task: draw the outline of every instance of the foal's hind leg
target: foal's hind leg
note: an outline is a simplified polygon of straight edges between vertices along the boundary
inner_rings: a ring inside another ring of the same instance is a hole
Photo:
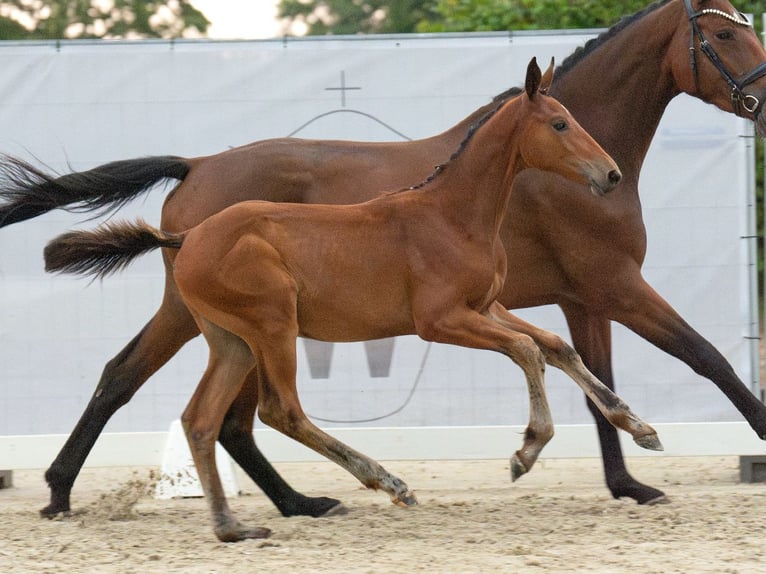
[[[654,429],[632,412],[628,406],[610,389],[596,378],[585,366],[577,353],[562,339],[553,333],[541,329],[511,314],[496,301],[490,310],[492,318],[511,329],[524,333],[532,337],[544,354],[547,362],[563,371],[578,384],[611,424],[631,434],[638,445],[649,450],[662,450],[662,446]]]
[[[239,393],[246,376],[253,366],[253,357],[247,345],[237,336],[204,321],[204,333],[210,348],[210,356],[207,369],[182,417],[182,422],[203,490],[212,514],[215,534],[221,541],[232,542],[250,538],[263,538],[270,535],[270,530],[263,528],[246,528],[237,521],[229,508],[218,472],[215,457],[215,444],[225,416],[231,404]]]
[[[257,348],[256,362],[259,373],[259,394],[258,414],[263,422],[331,460],[349,472],[368,488],[385,490],[396,505],[408,506],[416,504],[416,498],[403,481],[389,473],[378,463],[344,444],[321,430],[308,420],[301,407],[296,390],[296,338],[291,329],[283,337],[272,330],[267,337],[249,341],[251,348]]]
[[[348,511],[339,500],[326,497],[308,497],[294,490],[276,471],[255,445],[253,433],[253,424],[258,398],[258,383],[257,370],[253,369],[249,373],[239,394],[227,413],[218,439],[221,444],[233,458],[264,492],[276,506],[284,517],[303,515],[316,517],[342,514]]]

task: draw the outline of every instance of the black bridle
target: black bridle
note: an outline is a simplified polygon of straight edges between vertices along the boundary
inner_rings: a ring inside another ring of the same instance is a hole
[[[752,27],[752,25],[746,17],[740,13],[732,15],[717,9],[703,9],[695,12],[690,0],[684,0],[686,9],[691,27],[690,44],[690,51],[691,65],[695,83],[695,89],[699,92],[695,45],[695,37],[699,39],[699,47],[723,77],[731,88],[731,98],[735,111],[739,116],[742,108],[755,116],[760,113],[763,103],[755,96],[743,92],[744,87],[766,75],[766,61],[757,66],[745,75],[740,81],[736,81],[720,59],[710,43],[706,40],[697,23],[697,19],[704,15],[713,15],[721,17],[740,25]]]

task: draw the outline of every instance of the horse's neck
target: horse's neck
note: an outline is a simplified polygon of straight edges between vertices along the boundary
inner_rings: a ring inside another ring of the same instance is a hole
[[[508,103],[468,139],[462,149],[445,166],[425,191],[434,195],[452,220],[467,229],[472,229],[485,237],[498,233],[508,204],[513,177],[522,167],[522,161],[518,150],[517,139],[519,115],[518,101]]]
[[[626,178],[636,180],[652,139],[667,105],[679,92],[670,71],[663,61],[670,48],[671,41],[683,8],[679,2],[672,2],[649,13],[631,24],[586,56],[570,70],[554,81],[551,93],[563,103],[581,124],[617,162]]]

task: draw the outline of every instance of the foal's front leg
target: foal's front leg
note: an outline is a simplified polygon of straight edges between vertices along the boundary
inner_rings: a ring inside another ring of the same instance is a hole
[[[529,420],[522,448],[515,453],[511,460],[511,474],[514,481],[531,469],[543,448],[553,436],[553,424],[544,386],[544,373],[545,361],[542,353],[534,341],[528,336],[511,330],[488,317],[470,309],[460,307],[431,320],[421,316],[417,322],[417,333],[425,340],[499,352],[507,356],[523,369],[527,382],[529,398]]]
[[[490,308],[490,315],[494,320],[510,329],[529,335],[543,352],[548,363],[560,369],[576,382],[612,425],[631,434],[635,442],[643,448],[660,451],[663,449],[656,432],[650,425],[634,414],[626,403],[610,389],[600,381],[587,369],[576,351],[557,335],[539,328],[511,314],[496,301]]]

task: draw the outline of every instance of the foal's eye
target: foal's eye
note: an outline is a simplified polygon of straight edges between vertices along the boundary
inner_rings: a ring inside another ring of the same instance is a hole
[[[729,30],[723,30],[725,31],[720,31],[715,34],[715,37],[719,40],[731,40],[735,37],[733,31]]]
[[[562,120],[557,120],[552,123],[552,127],[558,132],[562,132],[568,129],[568,125],[566,121]]]

